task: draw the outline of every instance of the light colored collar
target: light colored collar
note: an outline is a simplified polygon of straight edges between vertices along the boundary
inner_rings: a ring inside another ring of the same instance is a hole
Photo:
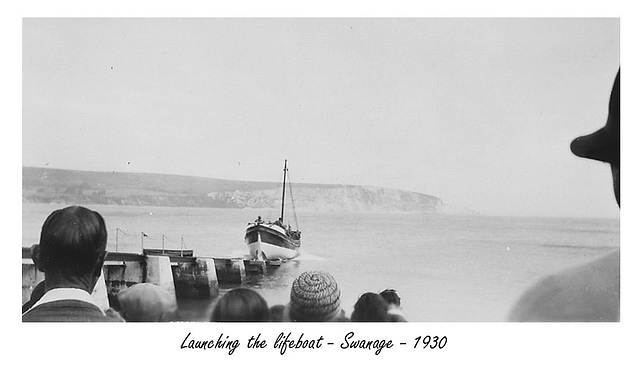
[[[31,310],[37,306],[42,304],[62,300],[77,300],[89,303],[95,306],[99,309],[104,313],[100,307],[96,303],[93,298],[89,293],[84,290],[75,288],[56,288],[50,290],[43,295],[27,312]]]

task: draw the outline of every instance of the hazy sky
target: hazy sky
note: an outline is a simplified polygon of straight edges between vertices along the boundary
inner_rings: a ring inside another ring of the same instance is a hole
[[[513,215],[619,217],[608,165],[574,157],[568,148],[572,138],[598,130],[606,122],[609,93],[620,62],[619,19],[24,19],[23,24],[23,166],[103,171],[167,173],[252,181],[279,181],[284,158],[289,159],[293,182],[368,185],[410,190],[437,196],[447,203],[463,206],[488,214]]]

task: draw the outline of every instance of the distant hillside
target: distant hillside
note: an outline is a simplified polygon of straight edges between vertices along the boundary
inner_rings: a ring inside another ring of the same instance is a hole
[[[135,205],[226,208],[266,208],[279,207],[281,194],[281,183],[235,181],[197,177],[173,175],[137,173],[95,172],[27,167],[23,167],[23,201],[41,203],[57,203]],[[429,195],[412,192],[375,187],[311,184],[293,184],[293,196],[297,210],[336,211],[427,212],[447,212],[451,209],[443,204],[439,198]]]

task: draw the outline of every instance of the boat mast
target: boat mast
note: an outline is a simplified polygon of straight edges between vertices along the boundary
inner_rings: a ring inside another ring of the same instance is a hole
[[[285,196],[285,192],[287,166],[287,160],[285,159],[284,169],[283,170],[284,174],[283,179],[283,184],[282,199],[281,212],[280,221],[284,223],[284,216]]]

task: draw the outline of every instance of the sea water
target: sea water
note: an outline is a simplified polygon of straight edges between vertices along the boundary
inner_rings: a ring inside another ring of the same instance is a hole
[[[257,290],[271,305],[287,303],[292,281],[305,270],[321,270],[332,274],[340,287],[342,306],[349,316],[360,294],[394,288],[400,296],[406,318],[410,321],[504,321],[509,310],[520,294],[537,279],[545,274],[585,262],[612,251],[620,245],[619,219],[591,219],[467,216],[411,213],[351,213],[298,211],[296,218],[286,218],[288,223],[302,231],[302,252],[298,260],[288,262],[266,275],[250,275],[244,285]],[[193,249],[195,256],[228,257],[244,257],[248,252],[243,240],[246,225],[261,215],[264,220],[277,219],[279,210],[193,208],[94,205],[86,205],[104,215],[109,233],[107,250],[139,253],[142,247],[173,249]],[[42,224],[50,212],[66,205],[23,203],[22,246],[37,243]],[[181,318],[187,320],[204,320],[215,303],[216,299],[209,301],[180,300]],[[229,290],[223,287],[220,294]]]

